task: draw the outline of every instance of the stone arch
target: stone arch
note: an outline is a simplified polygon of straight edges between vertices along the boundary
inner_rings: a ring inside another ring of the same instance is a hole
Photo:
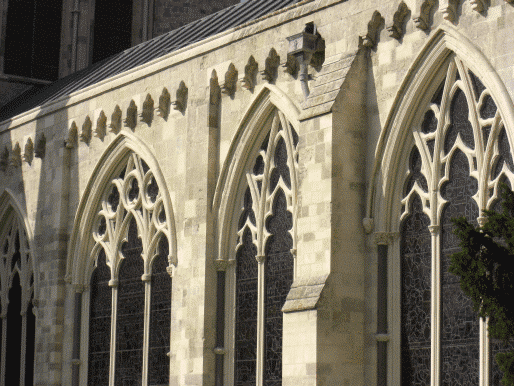
[[[265,84],[254,98],[244,115],[239,124],[224,162],[217,184],[213,202],[213,212],[217,214],[218,221],[217,226],[217,231],[219,243],[217,260],[227,260],[230,253],[231,241],[230,237],[223,237],[228,234],[233,230],[233,224],[239,214],[238,204],[244,193],[243,191],[246,181],[243,177],[250,164],[255,158],[262,142],[268,133],[274,113],[281,112],[282,120],[290,123],[297,133],[299,129],[299,117],[301,109],[299,105],[293,101],[281,90],[273,85]],[[298,185],[298,177],[296,169],[294,184]],[[292,216],[296,219],[296,212]]]
[[[93,239],[92,234],[94,223],[99,205],[102,200],[106,188],[122,165],[121,164],[130,154],[134,154],[145,162],[151,170],[162,195],[162,203],[166,218],[165,220],[166,226],[159,231],[166,236],[169,244],[169,254],[168,259],[170,266],[177,266],[177,247],[173,208],[165,180],[158,163],[150,148],[132,134],[123,132],[118,135],[105,151],[97,164],[83,193],[76,214],[71,235],[68,253],[66,272],[66,280],[74,285],[84,288],[88,287],[91,274],[94,268],[95,258],[94,254],[97,253],[98,246]],[[124,229],[129,226],[125,223]],[[151,265],[151,257],[148,260]],[[111,267],[112,270],[118,267]]]
[[[405,149],[412,147],[412,140],[408,139],[409,128],[416,118],[418,108],[428,97],[434,93],[445,75],[441,70],[453,54],[467,65],[481,80],[490,93],[502,115],[504,125],[510,144],[514,143],[514,107],[510,96],[504,84],[492,65],[474,44],[452,26],[444,24],[438,27],[409,70],[397,93],[384,126],[380,135],[376,150],[372,174],[366,201],[366,213],[365,224],[370,232],[372,223],[375,231],[395,231],[400,223],[391,224],[392,215],[395,211],[395,194],[398,190],[399,173],[405,171],[400,167],[408,155]]]
[[[11,190],[5,187],[0,193],[0,242],[2,239],[5,231],[4,226],[9,224],[13,221],[17,220],[24,231],[26,236],[26,240],[28,244],[33,278],[34,282],[33,287],[33,294],[34,300],[38,299],[39,289],[38,266],[34,254],[35,249],[33,233],[27,217],[19,202]],[[30,299],[25,299],[25,307],[27,306]]]

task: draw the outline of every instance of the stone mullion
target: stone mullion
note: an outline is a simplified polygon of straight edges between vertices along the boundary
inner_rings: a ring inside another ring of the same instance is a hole
[[[264,376],[264,356],[265,350],[264,343],[265,339],[264,328],[265,328],[264,324],[265,290],[265,255],[257,255],[258,267],[258,297],[257,320],[257,341],[256,364],[256,386],[263,386]]]
[[[26,327],[27,321],[26,312],[24,309],[22,316],[22,329],[21,340],[20,345],[21,343],[20,365],[20,385],[25,385],[25,381],[26,349],[27,325]]]
[[[143,345],[143,356],[142,379],[142,386],[147,386],[148,380],[148,373],[149,351],[150,320],[151,302],[151,274],[145,274],[141,277],[145,284],[145,292],[144,315]]]
[[[490,373],[490,340],[488,334],[488,319],[479,318],[479,386],[485,386],[489,385]],[[481,215],[476,219],[480,227],[483,227],[487,221],[487,217],[484,217],[481,212]]]
[[[111,318],[111,331],[110,354],[109,379],[109,386],[114,386],[115,365],[116,353],[116,332],[117,310],[118,286],[118,280],[111,280],[108,285],[112,287],[112,295]]]
[[[1,348],[0,375],[0,383],[3,383],[5,379],[6,371],[5,365],[6,361],[6,354],[7,332],[7,314],[5,314],[5,315],[2,319],[2,338],[1,336],[2,342]]]
[[[440,325],[441,311],[440,264],[440,225],[433,225],[429,227],[431,235],[432,261],[431,278],[432,289],[431,294],[431,386],[438,386],[440,383]]]

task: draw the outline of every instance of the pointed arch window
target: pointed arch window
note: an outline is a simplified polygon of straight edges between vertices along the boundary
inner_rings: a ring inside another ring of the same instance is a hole
[[[418,125],[413,126],[409,159],[402,190],[400,228],[401,315],[400,328],[401,373],[402,385],[423,385],[430,384],[453,385],[478,385],[480,379],[487,379],[483,384],[499,385],[499,370],[493,358],[497,351],[507,349],[496,342],[487,340],[486,321],[480,321],[472,310],[472,303],[461,291],[458,278],[448,272],[451,254],[458,250],[458,240],[452,232],[451,218],[462,216],[476,223],[481,220],[482,210],[492,208],[497,201],[499,181],[506,180],[513,186],[514,170],[510,144],[500,112],[490,92],[476,75],[458,58],[451,56],[448,60],[444,78],[428,103]],[[480,360],[489,351],[490,359]]]
[[[233,275],[228,277],[234,291],[229,291],[229,310],[234,310],[233,323],[228,325],[226,334],[231,348],[231,360],[226,364],[234,385],[282,385],[282,309],[294,277],[295,254],[296,246],[295,236],[297,177],[297,152],[298,136],[292,125],[280,111],[275,111],[264,126],[270,127],[252,161],[248,165],[242,185],[241,210],[235,217],[236,226],[233,236],[235,240],[233,254],[229,259],[234,262]]]
[[[169,364],[171,313],[171,285],[168,236],[169,232],[162,188],[158,184],[152,171],[144,160],[135,153],[129,153],[103,193],[94,222],[93,233],[94,245],[91,252],[94,265],[90,280],[89,312],[88,361],[87,376],[89,385],[108,384],[115,385],[136,384],[167,385],[169,381]]]
[[[33,303],[34,289],[34,278],[30,248],[26,232],[22,223],[12,208],[8,206],[4,213],[0,212],[0,224],[4,226],[0,227],[0,286],[1,322],[0,329],[1,339],[0,346],[1,358],[0,363],[1,369],[0,384],[33,385],[33,375],[35,340],[35,311]]]

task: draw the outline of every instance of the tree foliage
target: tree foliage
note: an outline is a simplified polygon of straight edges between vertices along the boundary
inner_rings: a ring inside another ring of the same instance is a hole
[[[489,337],[499,339],[506,345],[514,336],[514,194],[507,185],[501,184],[501,211],[489,210],[483,212],[487,222],[481,227],[473,225],[463,217],[452,219],[455,228],[454,233],[460,240],[461,251],[452,255],[449,271],[453,274],[460,277],[460,285],[463,291],[473,301],[473,309],[481,318],[489,318]],[[514,351],[496,354],[496,360],[503,374],[502,384],[506,386],[514,386]]]

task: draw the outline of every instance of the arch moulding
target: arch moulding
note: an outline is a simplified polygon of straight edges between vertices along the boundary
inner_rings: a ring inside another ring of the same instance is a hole
[[[246,182],[245,173],[249,163],[254,159],[261,144],[268,132],[262,128],[269,128],[266,123],[277,109],[293,127],[295,131],[299,132],[299,117],[301,110],[300,105],[288,97],[282,90],[271,84],[265,84],[253,99],[239,123],[222,167],[216,187],[213,203],[213,212],[217,214],[218,223],[216,227],[218,236],[225,234],[231,230],[235,214],[239,212],[236,207],[241,203],[236,198],[241,196],[241,190]],[[230,237],[221,237],[219,242],[217,259],[222,261],[228,260],[230,244]]]
[[[94,268],[94,262],[90,257],[94,243],[92,232],[96,214],[95,210],[102,199],[105,189],[111,181],[120,164],[129,153],[135,153],[146,162],[153,174],[162,194],[167,226],[163,232],[169,243],[169,254],[168,259],[171,265],[177,266],[177,246],[174,216],[171,201],[165,180],[156,158],[150,148],[134,135],[127,132],[121,132],[107,148],[92,172],[88,183],[82,194],[75,217],[69,244],[66,271],[66,281],[76,286],[78,290],[88,287],[90,274]]]
[[[464,35],[459,32],[452,26],[446,23],[438,27],[408,71],[397,93],[384,126],[381,132],[375,152],[375,158],[366,200],[366,214],[364,222],[367,231],[395,231],[390,229],[391,212],[394,206],[392,202],[394,194],[395,175],[402,160],[406,137],[410,126],[417,113],[417,108],[427,92],[434,92],[439,83],[434,81],[445,76],[440,70],[452,53],[465,63],[467,67],[477,74],[490,93],[502,113],[504,125],[509,137],[514,139],[514,107],[510,96],[503,82],[492,65],[479,49]]]

